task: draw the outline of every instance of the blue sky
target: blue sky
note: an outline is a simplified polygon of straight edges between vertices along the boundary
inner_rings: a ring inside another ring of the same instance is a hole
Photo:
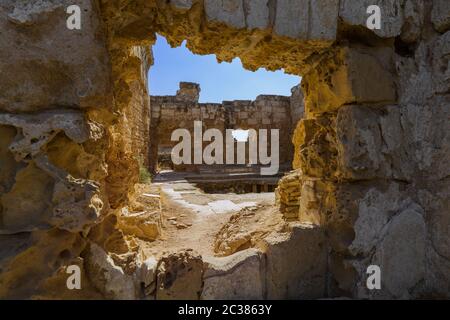
[[[184,81],[200,83],[201,90],[200,97],[200,102],[221,102],[225,100],[254,100],[260,94],[290,95],[290,89],[300,82],[300,77],[285,74],[281,71],[270,72],[263,69],[253,72],[243,69],[240,59],[234,59],[232,63],[217,63],[215,55],[202,56],[193,54],[183,45],[177,48],[171,48],[164,37],[158,36],[157,42],[153,47],[154,63],[149,72],[149,87],[151,95],[175,95],[180,81]]]

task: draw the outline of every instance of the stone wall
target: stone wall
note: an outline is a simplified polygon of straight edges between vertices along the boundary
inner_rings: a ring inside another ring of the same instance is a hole
[[[293,146],[291,140],[293,123],[292,118],[302,116],[303,101],[295,97],[295,105],[288,96],[260,95],[254,101],[246,100],[224,101],[220,103],[198,103],[200,88],[198,84],[182,82],[176,96],[151,96],[151,131],[152,135],[151,148],[154,152],[151,158],[157,160],[157,151],[169,154],[171,150],[179,141],[171,141],[171,135],[174,130],[181,128],[188,129],[194,138],[194,121],[202,121],[204,131],[211,128],[220,129],[225,140],[225,129],[255,129],[258,133],[258,129],[279,129],[280,163],[288,167],[292,161]],[[175,166],[179,169],[195,170],[195,166]],[[248,163],[248,150],[246,159]],[[209,143],[205,142],[205,146]]]

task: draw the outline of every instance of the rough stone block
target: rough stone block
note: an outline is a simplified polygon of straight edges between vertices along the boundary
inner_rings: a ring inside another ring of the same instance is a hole
[[[339,16],[346,24],[354,26],[361,26],[366,28],[367,20],[370,16],[367,12],[367,8],[371,5],[378,5],[381,10],[381,29],[376,29],[372,31],[379,36],[385,38],[395,37],[400,35],[404,21],[402,5],[404,1],[402,0],[342,0],[340,3],[340,7]]]
[[[426,231],[426,227],[423,215],[424,213],[422,208],[416,204],[412,204],[401,211],[391,219],[377,235],[377,240],[378,244],[373,258],[370,264],[378,265],[382,271],[381,284],[381,290],[378,292],[370,292],[369,295],[386,297],[391,298],[401,298],[405,299],[410,298],[410,293],[418,283],[424,279],[425,273]],[[360,284],[363,289],[366,288],[365,281]],[[366,228],[372,228],[370,224],[366,224]]]
[[[143,284],[144,293],[144,297],[152,299],[156,298],[155,297],[156,283],[156,274],[158,262],[154,257],[150,257],[142,262],[136,270],[135,273],[136,282],[136,286],[139,287]]]
[[[15,177],[15,181],[14,185],[9,192],[3,193],[0,197],[2,208],[2,229],[10,232],[29,231],[41,227],[47,226],[51,216],[51,212],[47,206],[51,201],[54,183],[54,180],[45,172],[31,163],[19,171]],[[30,183],[34,183],[35,188],[29,189]]]
[[[354,50],[349,50],[347,60],[349,71],[349,81],[351,84],[354,98],[357,103],[386,102],[395,102],[396,98],[396,92],[394,80],[394,76],[374,57],[368,54]]]
[[[202,289],[203,262],[201,256],[195,253],[191,250],[181,250],[178,252],[168,254],[161,258],[160,262],[157,269],[157,277],[156,300],[195,300],[199,299]]]
[[[256,28],[261,29],[266,29],[269,25],[269,0],[244,0],[244,6],[246,13],[246,25],[248,29],[254,29]]]
[[[243,0],[205,0],[204,4],[205,8],[206,16],[209,21],[215,21],[224,23],[232,27],[239,28],[245,28],[245,17],[244,13]]]
[[[436,42],[433,63],[433,75],[432,73],[433,90],[438,93],[448,93],[450,90],[450,65],[448,57],[450,54],[450,30],[444,34],[440,36]]]
[[[332,41],[336,38],[338,9],[338,0],[317,0],[313,1],[309,0],[279,0],[277,4],[275,22],[275,33],[282,36],[287,36],[293,38],[306,40],[313,39],[328,40]]]
[[[170,0],[170,4],[176,8],[178,9],[187,10],[191,8],[193,4],[194,0]]]
[[[308,29],[309,17],[308,12],[309,0],[278,0],[277,4],[274,29],[275,33],[281,36],[285,36],[298,39],[307,39],[308,35]]]
[[[105,44],[98,35],[101,34],[100,20],[95,8],[90,0],[82,0],[77,3],[81,8],[83,15],[82,30],[69,30],[66,26],[67,15],[65,9],[74,2],[66,0],[58,1],[24,1],[0,7],[0,28],[2,32],[0,39],[0,70],[7,70],[0,79],[0,110],[12,112],[29,112],[54,106],[87,107],[96,108],[109,106],[112,100],[112,93],[110,69],[107,62],[108,53]]]

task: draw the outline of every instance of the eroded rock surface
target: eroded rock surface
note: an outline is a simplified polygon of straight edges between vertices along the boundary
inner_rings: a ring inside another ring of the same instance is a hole
[[[203,262],[201,256],[200,256],[191,250],[185,250],[162,257],[158,265],[157,274],[157,278],[156,299],[161,300],[195,300],[199,299],[202,291],[203,283],[202,279],[203,273]]]

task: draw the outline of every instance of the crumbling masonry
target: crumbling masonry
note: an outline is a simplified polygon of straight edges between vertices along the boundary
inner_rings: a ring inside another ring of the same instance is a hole
[[[450,2],[446,0],[167,0],[83,0],[21,1],[7,0],[0,2],[0,194],[0,298],[145,298],[141,288],[156,282],[157,298],[228,298],[235,292],[255,298],[318,298],[344,296],[356,298],[450,298],[450,290],[450,46]],[[297,124],[293,140],[295,177],[284,181],[296,182],[299,190],[297,219],[282,238],[271,235],[259,246],[226,258],[235,260],[234,268],[220,268],[221,261],[206,261],[189,250],[155,263],[142,261],[137,244],[117,226],[117,217],[127,204],[138,176],[138,156],[153,137],[151,131],[146,135],[149,106],[145,71],[151,63],[150,48],[158,31],[174,46],[187,39],[187,47],[196,54],[215,54],[220,62],[239,57],[249,71],[262,67],[303,76],[302,87],[305,97],[305,118]],[[67,290],[65,268],[73,263],[82,268],[83,290]],[[366,267],[374,263],[383,271],[381,290],[370,291],[365,287]],[[82,30],[66,29],[66,8],[75,3],[82,7]],[[366,29],[367,7],[378,3],[382,12],[382,29],[373,31]],[[176,281],[166,281],[165,269],[178,270]],[[191,265],[191,273],[180,272],[182,263]]]

